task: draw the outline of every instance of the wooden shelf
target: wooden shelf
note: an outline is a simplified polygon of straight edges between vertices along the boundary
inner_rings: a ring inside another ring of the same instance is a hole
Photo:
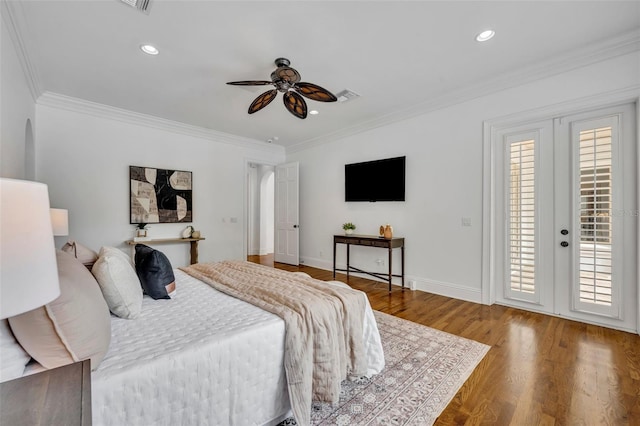
[[[203,236],[198,238],[167,238],[153,239],[138,241],[134,241],[133,239],[125,241],[126,244],[133,246],[137,244],[152,245],[156,244],[175,243],[190,243],[190,263],[193,264],[198,263],[198,242],[206,239]]]
[[[195,242],[205,240],[204,236],[199,238],[169,238],[153,239],[137,241],[132,240],[127,240],[126,243],[130,245],[143,244],[171,243],[190,242]]]

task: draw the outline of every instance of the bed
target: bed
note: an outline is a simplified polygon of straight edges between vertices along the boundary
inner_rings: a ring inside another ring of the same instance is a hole
[[[92,412],[94,425],[275,425],[292,415],[284,364],[285,322],[278,316],[216,290],[199,280],[176,268],[175,273],[177,293],[169,300],[154,300],[145,295],[139,317],[133,320],[111,316],[111,341],[107,352],[99,366],[92,374]],[[363,337],[368,375],[378,374],[384,367],[384,358],[377,326],[366,296],[362,293],[366,303]],[[41,369],[37,364],[28,367],[24,374],[30,374]],[[347,287],[344,283],[326,282],[326,286]]]

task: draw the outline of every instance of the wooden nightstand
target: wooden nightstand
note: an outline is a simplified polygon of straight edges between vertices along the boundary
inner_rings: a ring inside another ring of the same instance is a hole
[[[83,361],[5,382],[0,384],[0,424],[5,425],[54,426],[59,425],[70,426],[75,425],[90,426],[92,422],[91,403],[91,375],[90,360]]]

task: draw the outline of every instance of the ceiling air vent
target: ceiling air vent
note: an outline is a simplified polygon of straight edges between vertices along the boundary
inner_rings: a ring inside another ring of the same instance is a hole
[[[354,99],[360,97],[360,95],[348,89],[346,89],[336,94],[336,96],[339,102],[346,102]]]
[[[151,0],[119,0],[122,2],[132,7],[137,9],[142,12],[146,14],[149,14],[149,10],[151,6]]]

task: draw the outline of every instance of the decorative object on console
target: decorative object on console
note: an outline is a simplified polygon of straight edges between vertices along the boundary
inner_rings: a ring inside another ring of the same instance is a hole
[[[183,239],[184,238],[191,238],[194,231],[194,230],[193,226],[189,225],[183,230],[181,235]]]
[[[197,239],[201,238],[201,233],[200,231],[194,230],[191,235],[191,238],[197,238]]]
[[[192,222],[192,172],[134,166],[130,166],[130,224]]]
[[[90,358],[92,369],[98,368],[108,349],[111,338],[111,320],[108,307],[94,278],[84,265],[68,253],[56,251],[58,278],[60,286],[60,296],[46,305],[9,318],[10,326],[17,340],[28,353],[45,368],[53,368]]]
[[[337,97],[327,90],[321,87],[311,83],[300,82],[300,74],[294,69],[290,67],[290,61],[285,58],[278,58],[274,61],[277,67],[277,69],[271,73],[271,81],[261,80],[255,80],[228,82],[229,85],[253,86],[268,85],[273,85],[275,88],[261,94],[253,101],[248,110],[248,114],[252,114],[265,107],[274,100],[279,91],[283,93],[283,99],[285,106],[290,113],[301,119],[307,118],[307,106],[302,96],[304,96],[312,100],[323,102],[333,102],[337,101]]]
[[[0,319],[7,318],[42,306],[57,298],[60,293],[49,201],[48,188],[45,184],[34,182],[2,178],[0,182],[0,264]]]
[[[145,223],[138,223],[136,227],[134,240],[135,238],[137,242],[138,241],[141,241],[148,238],[148,233],[147,224]]]
[[[68,210],[62,209],[51,208],[50,211],[51,218],[53,231],[53,236],[69,236],[68,215]]]
[[[348,223],[344,223],[342,227],[345,232],[345,234],[349,235],[353,233],[356,228],[356,225],[350,222],[346,222]]]
[[[387,239],[392,239],[393,237],[393,228],[388,224],[387,224],[384,229],[384,238]]]
[[[174,294],[176,289],[173,269],[167,257],[161,252],[145,245],[138,243],[135,247],[135,269],[145,293],[154,299],[170,299],[172,294]]]
[[[384,236],[385,226],[383,225],[381,225],[379,229],[379,235],[382,239]]]
[[[134,319],[138,317],[141,311],[142,302],[143,296],[140,282],[130,258],[119,249],[112,247],[101,247],[100,254],[98,260],[93,267],[92,272],[98,282],[101,291],[111,312],[116,316],[127,319]]]
[[[70,240],[60,249],[64,252],[71,254],[87,267],[90,271],[94,264],[98,259],[98,253],[91,249],[73,240]]]

